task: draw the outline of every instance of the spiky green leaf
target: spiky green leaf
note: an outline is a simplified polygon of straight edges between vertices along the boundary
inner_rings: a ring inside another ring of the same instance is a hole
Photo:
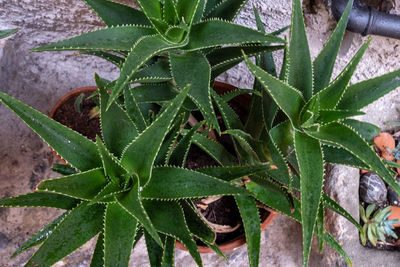
[[[299,118],[302,106],[304,105],[304,102],[302,94],[294,88],[290,87],[290,86],[274,77],[257,66],[253,63],[245,56],[245,61],[249,69],[255,76],[257,80],[261,83],[264,88],[271,96],[275,101],[278,106],[282,109],[289,118],[294,127],[299,127]]]
[[[205,16],[209,14],[215,7],[223,1],[225,0],[207,0],[206,2],[205,11],[204,9],[204,14]]]
[[[138,40],[144,36],[155,34],[155,31],[151,28],[147,26],[118,26],[115,27],[98,30],[90,32],[74,37],[50,44],[39,47],[32,50],[33,52],[52,51],[75,50],[102,50],[125,51],[129,51]]]
[[[193,143],[200,147],[201,149],[209,155],[221,165],[224,166],[229,166],[237,164],[237,159],[230,153],[220,144],[212,140],[211,140],[204,136],[196,133],[193,137]]]
[[[101,189],[105,186],[107,181],[103,173],[103,170],[98,168],[92,170],[58,178],[53,179],[45,180],[38,185],[37,189],[40,191],[48,191],[85,200],[89,200],[96,196]]]
[[[288,81],[290,85],[299,90],[303,95],[306,101],[312,97],[313,91],[313,74],[311,58],[309,48],[305,26],[302,9],[302,0],[293,0],[292,15],[292,20],[288,59],[290,63],[288,66]]]
[[[196,126],[192,127],[188,133],[181,139],[174,149],[168,160],[168,164],[175,166],[179,166],[183,167],[186,161],[186,158],[190,148],[192,141],[193,136],[197,131],[204,123],[205,122],[201,122],[196,125]]]
[[[141,69],[136,72],[132,77],[132,82],[139,83],[148,83],[163,82],[171,80],[172,78],[170,71],[170,67],[167,60],[158,60],[156,63],[152,64]]]
[[[143,198],[158,199],[171,199],[194,198],[217,195],[234,195],[246,192],[243,189],[234,185],[204,174],[190,170],[172,167],[155,167],[153,171],[152,177],[148,184],[143,189],[141,193]]]
[[[390,73],[368,80],[357,83],[352,85],[348,87],[341,100],[337,108],[344,109],[348,109],[357,110],[362,108],[368,105],[400,86],[400,70],[397,70]]]
[[[353,225],[357,227],[359,231],[362,231],[362,227],[343,207],[333,200],[328,196],[324,194],[323,197],[322,195],[324,205],[342,216],[352,223]]]
[[[124,149],[138,134],[137,130],[126,111],[115,102],[111,103],[108,109],[106,109],[107,104],[109,100],[109,96],[106,89],[105,85],[101,82],[100,78],[96,75],[95,77],[97,85],[99,89],[100,103],[100,118],[101,124],[102,136],[106,145],[110,152],[114,154],[115,156],[120,157]]]
[[[258,209],[254,199],[248,195],[240,195],[234,197],[239,210],[242,219],[245,232],[249,261],[251,267],[255,267],[258,266],[260,253],[260,245],[261,235],[260,218],[258,213]]]
[[[230,105],[223,100],[221,96],[219,96],[214,90],[212,91],[211,92],[212,96],[220,112],[226,128],[229,129],[243,129],[243,127],[242,122],[241,122],[239,117],[236,112],[232,109]]]
[[[353,2],[354,1],[350,0],[347,5],[334,31],[325,45],[313,63],[314,77],[314,93],[317,93],[328,85],[330,81],[334,66],[346,28]]]
[[[83,0],[88,6],[92,8],[107,26],[109,27],[121,25],[130,25],[128,24],[137,25],[149,26],[151,25],[144,13],[134,8],[111,1],[103,0]]]
[[[324,242],[325,222],[325,215],[324,206],[322,202],[321,202],[318,210],[316,224],[316,231],[317,235],[319,252],[322,253],[323,251]]]
[[[118,161],[107,149],[101,140],[97,135],[96,138],[96,143],[97,145],[102,159],[104,172],[106,176],[108,176],[113,182],[118,184],[119,182],[118,176],[119,177],[123,175],[126,174],[126,170],[120,165]]]
[[[17,32],[19,30],[17,29],[9,29],[5,30],[0,30],[0,39],[2,39],[11,35]]]
[[[295,131],[294,137],[296,153],[300,170],[300,183],[302,223],[303,241],[303,265],[307,266],[312,241],[314,228],[321,198],[324,175],[324,164],[321,146],[319,141],[301,132]]]
[[[199,6],[200,2],[200,0],[178,0],[176,6],[179,18],[182,19],[189,27],[192,23],[195,15],[198,8],[203,6]]]
[[[105,266],[116,267],[124,267],[128,266],[132,248],[135,233],[137,229],[137,220],[133,217],[117,203],[111,203],[107,205],[104,222],[104,256]]]
[[[146,230],[145,233],[144,233],[147,251],[148,256],[150,264],[151,267],[161,267],[162,260],[163,254],[163,248],[158,244],[154,240],[148,233]],[[164,235],[163,238],[164,240]]]
[[[104,234],[101,232],[98,236],[96,244],[92,257],[90,265],[90,267],[104,266]]]
[[[138,221],[146,230],[159,245],[162,246],[162,242],[158,234],[143,205],[139,195],[139,191],[140,189],[137,182],[136,183],[129,192],[122,195],[117,198],[118,203]]]
[[[185,215],[185,219],[189,229],[192,234],[199,238],[204,242],[210,243],[214,243],[216,238],[216,234],[199,215],[197,211],[195,209],[192,204],[187,201],[180,201],[180,203],[183,209]]]
[[[125,169],[138,175],[141,186],[144,186],[150,179],[154,161],[161,146],[163,140],[166,135],[171,124],[187,95],[189,87],[186,87],[168,106],[157,119],[132,142],[125,150],[121,158],[121,163]],[[146,151],[146,157],[143,157],[143,152]]]
[[[246,188],[252,193],[255,198],[273,209],[294,219],[299,222],[301,222],[301,214],[300,201],[294,198],[294,206],[295,208],[293,213],[289,205],[288,206],[288,201],[285,195],[281,193],[278,193],[275,191],[266,187],[263,187],[253,182],[249,182],[251,183],[246,183]]]
[[[23,195],[21,195],[14,197],[0,199],[0,207],[48,207],[61,209],[65,210],[69,210],[75,207],[79,202],[78,200],[70,197],[51,193],[45,192],[34,192]]]
[[[115,65],[119,68],[121,67],[124,61],[124,58],[118,56],[113,54],[101,51],[93,50],[85,50],[87,51],[82,51],[78,53],[84,55],[89,55],[96,56],[102,58],[107,61]]]
[[[104,207],[101,205],[96,205],[88,206],[86,202],[84,202],[70,212],[62,222],[56,227],[52,233],[43,243],[33,256],[28,261],[25,266],[30,267],[38,266],[39,263],[42,266],[51,266],[83,245],[102,230]]]
[[[150,218],[157,230],[161,232],[176,238],[178,240],[186,247],[193,258],[198,265],[202,267],[202,261],[195,242],[193,239],[186,223],[183,211],[181,207],[177,202],[169,201],[156,201],[144,200],[143,203],[145,208],[148,213]]]
[[[67,164],[59,164],[55,163],[54,165],[53,163],[52,171],[63,175],[69,175],[77,173],[77,170],[71,166]]]
[[[273,141],[275,145],[283,155],[283,156],[287,156],[288,154],[288,148],[293,145],[293,138],[291,132],[292,132],[292,128],[290,123],[289,120],[287,120],[277,125],[270,130],[270,136]]]
[[[342,124],[349,126],[351,128],[355,131],[364,139],[370,144],[372,145],[374,140],[374,137],[379,135],[380,131],[379,127],[373,124],[352,119],[347,119],[342,121]]]
[[[136,98],[132,92],[127,86],[125,89],[124,95],[125,99],[125,104],[126,110],[129,116],[132,121],[136,126],[138,132],[142,132],[143,130],[147,128],[147,123],[144,115],[138,103]]]
[[[271,168],[269,165],[250,165],[246,166],[234,166],[212,167],[205,167],[197,169],[195,170],[198,172],[223,180],[227,181],[231,181],[245,176],[249,176],[256,173],[268,170]]]
[[[124,192],[129,191],[130,188],[124,189],[120,188],[120,187],[119,183],[110,182],[89,202],[89,206],[95,203],[97,203],[116,202],[114,197],[119,195]]]
[[[336,107],[345,93],[349,82],[355,71],[371,40],[370,38],[358,51],[349,63],[341,73],[333,82],[329,84],[327,88],[321,91],[319,95],[319,104],[322,109],[331,109]],[[347,109],[350,110],[358,110],[358,108],[352,108]]]
[[[66,212],[61,215],[34,234],[26,241],[15,251],[11,257],[12,258],[29,249],[37,245],[42,243],[52,233],[57,226],[68,214],[68,212]]]
[[[96,145],[91,141],[85,137],[65,126],[53,120],[47,116],[0,91],[0,101],[2,102],[18,116],[34,131],[59,154],[62,158],[81,171],[89,170],[101,166],[101,159],[97,152]]]
[[[317,118],[317,122],[321,124],[325,124],[333,122],[342,121],[350,117],[355,116],[363,115],[366,113],[359,111],[339,110],[319,110],[319,113]],[[305,124],[303,124],[304,128]]]
[[[329,233],[325,233],[324,235],[324,239],[327,244],[342,256],[349,265],[350,266],[352,267],[353,266],[352,262],[350,258],[340,245]]]
[[[146,15],[146,17],[151,18],[162,19],[162,9],[161,2],[158,0],[139,0],[137,1],[140,6],[142,10]]]
[[[121,69],[120,75],[111,94],[108,104],[107,109],[116,98],[117,98],[120,93],[126,86],[130,84],[133,76],[144,63],[152,57],[157,54],[163,51],[170,49],[177,48],[185,44],[173,44],[166,42],[163,38],[158,35],[154,35],[152,36],[146,36],[142,38],[136,43],[133,46]]]
[[[357,157],[348,151],[342,148],[324,145],[323,148],[324,159],[327,163],[344,165],[362,169],[369,169],[369,166],[367,165]]]
[[[167,236],[165,241],[164,248],[164,252],[163,254],[161,266],[164,267],[174,267],[175,245],[176,242],[174,238],[169,236]]]
[[[393,177],[392,173],[390,172],[376,154],[367,143],[366,141],[362,139],[359,135],[347,126],[343,125],[339,123],[332,123],[321,127],[315,132],[306,132],[319,140],[333,143],[342,148],[347,150],[361,160],[373,170],[389,185],[397,192],[400,193],[400,186]]]
[[[279,50],[285,48],[282,46],[260,45],[245,45],[243,46],[226,47],[218,48],[207,54],[207,58],[212,68],[212,78],[214,78],[221,74],[232,67],[232,63],[235,65],[243,61],[243,57],[242,50],[243,50],[245,54],[249,56],[249,57],[261,54]]]
[[[229,21],[233,21],[241,10],[248,0],[224,0],[226,1],[221,1],[213,8],[209,14],[207,14],[207,18],[218,18]]]
[[[170,61],[172,74],[178,87],[183,88],[188,85],[190,85],[190,89],[188,95],[190,98],[196,105],[202,113],[210,128],[215,128],[220,131],[218,122],[215,115],[211,100],[210,85],[211,68],[205,56],[199,52],[190,52],[180,55],[170,54]],[[195,66],[192,62],[196,62]]]
[[[216,19],[212,19],[192,25],[192,27],[189,36],[189,43],[183,49],[191,51],[212,47],[215,47],[225,45],[239,45],[255,43],[285,43],[282,39],[271,35],[267,35],[252,29],[232,23]]]

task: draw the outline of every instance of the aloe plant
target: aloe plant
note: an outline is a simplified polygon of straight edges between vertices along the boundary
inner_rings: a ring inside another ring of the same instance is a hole
[[[390,206],[386,207],[387,208],[377,210],[373,215],[375,208],[375,204],[371,204],[364,210],[361,204],[359,208],[360,212],[360,217],[364,224],[363,227],[363,232],[360,232],[360,236],[361,242],[365,246],[368,239],[374,247],[376,246],[378,240],[385,242],[386,240],[385,236],[390,236],[397,239],[398,238],[396,234],[393,230],[394,229],[393,225],[400,222],[398,219],[390,220],[388,218],[391,213]]]
[[[241,49],[252,55],[284,48],[278,45],[272,46],[264,43],[284,43],[283,39],[232,23],[247,0],[210,1],[202,0],[162,0],[139,0],[140,11],[125,5],[106,0],[84,0],[85,3],[95,11],[107,26],[107,28],[83,34],[79,36],[37,48],[32,51],[78,50],[83,53],[101,57],[115,64],[121,69],[119,78],[110,85],[112,93],[107,104],[107,109],[129,85],[135,83],[163,83],[168,82],[173,85],[175,95],[188,84],[192,84],[188,95],[190,99],[185,104],[186,108],[200,110],[211,128],[219,128],[212,105],[210,87],[215,77],[243,60]]]
[[[368,46],[370,39],[363,45],[340,74],[331,81],[333,69],[344,33],[353,1],[349,2],[336,28],[322,50],[314,61],[311,60],[300,0],[293,0],[292,20],[290,41],[285,53],[282,70],[278,76],[271,53],[256,57],[256,64],[250,61],[243,51],[246,64],[256,78],[254,89],[257,94],[253,94],[248,118],[245,124],[241,124],[223,100],[217,102],[228,129],[225,133],[233,138],[237,153],[244,164],[257,164],[268,160],[278,168],[264,173],[250,176],[251,182],[246,185],[247,189],[261,202],[301,222],[303,238],[303,265],[307,266],[313,235],[317,235],[321,251],[324,241],[340,252],[351,265],[351,262],[338,244],[324,229],[324,207],[330,208],[349,219],[362,232],[360,225],[339,205],[323,193],[324,169],[325,163],[341,164],[377,172],[396,192],[400,192],[400,185],[395,181],[392,170],[383,163],[370,146],[373,136],[379,133],[379,128],[374,125],[356,120],[350,117],[365,114],[359,110],[400,86],[400,69],[372,79],[349,85],[350,79]],[[301,202],[292,196],[294,191],[300,192]],[[258,24],[261,30],[262,24],[258,18]]]
[[[25,266],[50,266],[71,253],[97,235],[97,243],[90,266],[128,266],[131,251],[141,236],[145,236],[151,266],[173,266],[175,240],[179,240],[187,249],[198,265],[203,265],[193,237],[197,237],[223,257],[215,242],[215,234],[196,212],[191,199],[219,195],[231,195],[238,196],[238,201],[246,202],[246,190],[220,178],[229,175],[235,178],[270,168],[266,165],[248,166],[229,168],[217,168],[195,171],[183,168],[190,141],[197,130],[204,122],[199,123],[182,138],[176,139],[182,126],[187,119],[186,113],[182,106],[190,90],[188,85],[171,101],[162,106],[143,131],[139,131],[134,121],[140,116],[144,115],[134,102],[126,98],[124,108],[114,102],[106,109],[110,96],[103,80],[96,76],[96,80],[99,91],[100,114],[102,138],[97,137],[95,143],[4,93],[0,92],[0,100],[29,126],[63,158],[70,165],[55,165],[54,170],[65,176],[58,178],[44,180],[37,186],[35,192],[0,200],[0,207],[12,207],[31,206],[50,207],[67,210],[62,215],[36,233],[17,250],[13,256],[40,244],[39,248],[29,260]]]

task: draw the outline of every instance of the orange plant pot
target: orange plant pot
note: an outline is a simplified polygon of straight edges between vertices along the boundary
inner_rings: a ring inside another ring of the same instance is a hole
[[[245,235],[241,235],[233,239],[222,244],[218,245],[222,252],[226,252],[234,249],[246,243]],[[248,109],[250,105],[251,100],[251,96],[246,94],[247,95],[241,95],[234,98],[231,100],[240,107],[244,109]],[[237,88],[229,84],[224,83],[215,81],[213,88],[220,95],[237,89]],[[270,209],[268,209],[269,214],[263,219],[261,224],[260,231],[264,231],[271,223],[277,214],[277,212]],[[215,253],[212,249],[206,246],[198,246],[199,253]],[[176,244],[176,248],[183,250],[187,250],[184,245],[177,241]]]
[[[70,99],[74,97],[78,96],[82,93],[87,93],[87,92],[91,93],[97,90],[97,87],[95,86],[87,86],[85,87],[78,88],[76,89],[71,91],[62,97],[54,106],[50,112],[49,117],[53,119],[56,112],[62,105]],[[67,164],[65,160],[63,159],[52,149],[53,154],[62,162],[65,164]]]
[[[390,209],[391,213],[388,218],[389,220],[396,219],[400,220],[400,207],[396,206],[391,206]],[[396,223],[398,224],[393,224],[394,227],[400,227],[400,223]]]
[[[245,244],[246,243],[246,239],[244,235],[241,235],[234,239],[219,245],[218,245],[220,249],[222,252],[226,252],[232,250]],[[263,221],[261,225],[261,229],[259,230],[263,231],[269,226],[277,214],[277,212],[270,210],[268,215]],[[198,246],[198,249],[200,253],[214,253],[214,251],[210,248],[206,246]],[[177,241],[176,244],[176,248],[182,250],[188,250],[181,243]]]

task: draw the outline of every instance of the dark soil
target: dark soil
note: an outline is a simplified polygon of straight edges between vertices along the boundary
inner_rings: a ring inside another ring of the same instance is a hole
[[[381,250],[396,251],[400,251],[400,240],[394,238],[390,236],[388,238],[387,236],[385,242],[379,241],[381,240],[378,241],[376,246],[373,246],[367,239],[367,242],[365,246],[364,247]],[[392,231],[394,231],[399,238],[400,236],[400,228],[396,228]]]
[[[237,239],[244,235],[244,229],[241,221],[241,217],[233,196],[225,196],[220,199],[208,205],[207,209],[201,211],[203,216],[212,223],[234,227],[240,222],[241,226],[231,233],[217,233],[216,244],[220,245],[229,241]],[[194,169],[210,166],[218,166],[218,163],[196,145],[192,144],[187,157],[185,168]],[[250,103],[249,98],[244,99],[245,104],[236,98],[229,102],[231,107],[239,116],[243,124],[244,123],[247,115],[246,108]],[[233,156],[235,152],[232,140],[228,135],[217,136],[218,142],[224,146]],[[223,119],[217,110],[216,115],[222,131],[226,130]],[[263,220],[268,217],[269,212],[263,209],[259,209],[260,218]],[[199,122],[204,119],[198,111],[191,114],[193,114]],[[196,239],[197,245],[204,245],[201,241]]]
[[[78,96],[72,97],[59,107],[55,113],[53,118],[57,121],[70,128],[80,133],[90,139],[95,141],[96,135],[101,136],[100,121],[98,117],[90,119],[90,111],[96,106],[95,102],[91,99],[85,99],[92,93],[86,93],[85,98],[82,102],[81,110],[82,112],[80,113],[75,110],[74,105],[75,101]]]
[[[192,144],[189,150],[187,157],[187,159],[184,166],[185,168],[193,170],[196,169],[203,167],[212,166],[218,166],[219,164],[212,158],[200,148],[196,145]]]

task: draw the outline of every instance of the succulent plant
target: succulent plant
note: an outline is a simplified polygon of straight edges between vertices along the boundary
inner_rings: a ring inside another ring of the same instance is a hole
[[[110,85],[112,93],[107,104],[107,108],[124,92],[126,87],[134,83],[168,83],[173,86],[171,91],[169,86],[165,91],[176,94],[188,84],[191,85],[185,107],[200,110],[205,118],[209,127],[220,129],[212,106],[210,86],[217,76],[243,60],[241,49],[252,55],[284,48],[281,45],[273,46],[265,43],[284,43],[283,40],[273,35],[267,35],[258,31],[232,23],[235,18],[247,0],[210,1],[202,0],[138,0],[141,11],[135,9],[128,6],[105,0],[84,0],[85,3],[95,11],[107,26],[107,28],[83,34],[79,36],[37,48],[32,51],[78,50],[83,53],[101,57],[117,65],[121,70],[119,78]],[[153,91],[165,89],[160,87],[154,87]]]
[[[175,240],[179,240],[188,250],[198,265],[203,265],[193,237],[195,236],[223,256],[215,243],[215,234],[195,211],[191,199],[217,195],[229,195],[240,196],[239,201],[246,203],[249,197],[244,189],[219,177],[232,177],[232,179],[267,169],[268,165],[205,168],[197,171],[182,168],[191,138],[203,123],[200,123],[187,132],[183,138],[176,138],[188,116],[182,107],[189,90],[188,85],[175,98],[156,111],[154,119],[143,130],[139,130],[133,122],[136,116],[144,116],[132,101],[125,99],[125,109],[114,102],[106,109],[107,102],[110,96],[103,81],[96,76],[99,93],[101,130],[103,141],[98,136],[95,143],[4,93],[0,93],[0,101],[13,111],[62,157],[70,165],[56,165],[54,170],[64,175],[64,177],[44,180],[37,187],[35,192],[0,200],[0,207],[40,206],[62,209],[67,211],[35,234],[16,251],[13,256],[40,244],[39,248],[29,260],[25,266],[50,266],[69,254],[97,235],[97,243],[93,256],[91,266],[128,266],[131,251],[142,235],[145,237],[151,264],[173,266]]]
[[[378,240],[385,242],[386,240],[385,236],[390,236],[397,239],[398,238],[396,234],[393,230],[394,229],[393,225],[400,222],[398,219],[390,220],[388,218],[391,213],[390,206],[383,209],[379,209],[374,213],[375,208],[375,204],[370,204],[365,210],[361,204],[359,208],[360,213],[360,217],[364,224],[363,226],[363,230],[360,234],[361,241],[363,245],[366,245],[367,240],[369,240],[373,246],[376,246]]]
[[[228,129],[222,133],[230,135],[234,142],[235,148],[241,164],[253,165],[262,162],[271,162],[277,168],[250,176],[251,182],[245,184],[247,189],[258,201],[302,223],[303,245],[303,265],[307,266],[313,235],[317,235],[321,251],[325,242],[342,254],[350,265],[351,261],[340,246],[324,228],[324,207],[329,208],[342,215],[349,220],[362,232],[361,226],[339,205],[323,193],[324,169],[325,163],[348,165],[376,173],[397,192],[400,192],[400,185],[395,181],[392,170],[379,158],[371,147],[373,137],[380,132],[377,126],[350,118],[364,113],[359,110],[400,86],[400,69],[372,79],[349,85],[350,80],[370,41],[364,44],[340,74],[331,82],[333,69],[346,28],[352,4],[349,2],[336,28],[315,61],[311,60],[300,0],[293,0],[292,19],[290,42],[286,49],[281,71],[279,77],[271,53],[256,57],[256,65],[243,52],[246,64],[255,77],[254,92],[247,120],[243,125],[226,102],[235,92],[220,97],[212,94]],[[294,191],[301,194],[301,202],[293,196]],[[257,255],[256,246],[249,255]],[[262,24],[258,18],[259,30],[263,30]],[[249,259],[255,267],[255,260]]]

